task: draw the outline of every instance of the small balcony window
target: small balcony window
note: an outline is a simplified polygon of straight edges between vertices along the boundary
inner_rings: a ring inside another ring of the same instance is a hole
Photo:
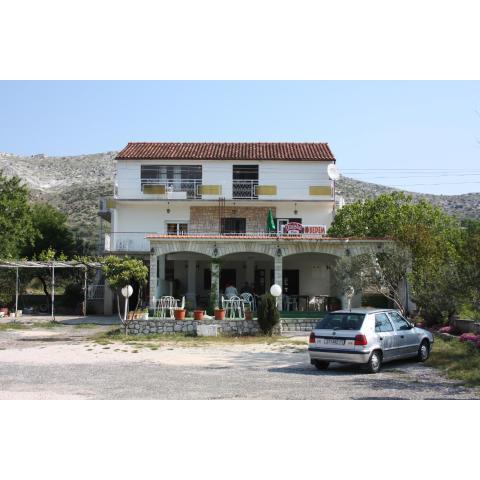
[[[188,224],[186,223],[167,223],[167,235],[184,235],[188,234]]]

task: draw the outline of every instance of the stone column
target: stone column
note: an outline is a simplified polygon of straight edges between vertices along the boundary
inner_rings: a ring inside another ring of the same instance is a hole
[[[157,287],[155,296],[160,297],[166,295],[170,295],[170,292],[167,286],[165,279],[165,269],[166,255],[158,255],[157,258],[158,271],[157,272]]]
[[[220,265],[215,262],[211,262],[211,299],[213,299],[216,304],[210,305],[214,308],[217,307],[221,307],[220,290]]]
[[[282,293],[276,300],[277,309],[281,311],[282,309],[283,284],[283,257],[276,255],[274,261],[274,282],[282,288]],[[280,317],[279,328],[279,334],[281,335],[283,330],[282,325],[282,321]]]
[[[149,304],[150,308],[155,308],[154,296],[156,299],[157,293],[157,253],[150,253],[150,266],[149,289]]]
[[[283,294],[283,257],[281,256],[276,255],[274,261],[274,283],[278,285],[282,288],[282,296]],[[281,309],[282,305],[281,306],[282,298],[281,296],[277,298],[277,308]]]
[[[195,309],[196,306],[196,263],[197,263],[195,259],[189,259],[188,262],[187,286],[186,300],[190,302]]]

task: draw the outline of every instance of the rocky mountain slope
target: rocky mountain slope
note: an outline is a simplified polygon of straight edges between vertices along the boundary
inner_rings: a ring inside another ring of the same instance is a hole
[[[0,153],[0,169],[8,176],[18,175],[30,188],[32,199],[40,201],[48,201],[66,213],[70,223],[78,236],[94,243],[98,234],[98,223],[97,210],[99,197],[113,194],[113,160],[117,152],[107,152],[87,155],[63,157],[52,157],[44,155],[22,156],[4,153]],[[480,218],[480,193],[449,196],[411,193],[416,199],[424,198],[436,205],[440,206],[447,212],[460,218]],[[343,177],[337,182],[337,191],[349,203],[357,199],[375,197],[382,193],[393,191],[396,189]]]

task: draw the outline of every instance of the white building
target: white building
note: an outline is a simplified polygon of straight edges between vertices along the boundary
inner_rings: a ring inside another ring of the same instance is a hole
[[[105,238],[105,250],[117,254],[137,255],[145,259],[150,269],[149,303],[163,294],[185,295],[192,305],[208,306],[212,291],[221,293],[228,282],[240,289],[247,283],[258,294],[265,293],[273,283],[282,284],[285,295],[285,308],[305,309],[312,296],[335,296],[331,268],[337,256],[355,254],[372,245],[377,240],[332,239],[325,236],[335,214],[335,200],[334,183],[327,174],[327,167],[336,160],[326,143],[129,143],[116,157],[115,197],[101,201],[101,214],[111,222],[111,233]],[[274,223],[273,231],[266,228],[270,213]]]

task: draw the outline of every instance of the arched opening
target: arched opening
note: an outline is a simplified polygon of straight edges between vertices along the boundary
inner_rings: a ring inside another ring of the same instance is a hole
[[[282,272],[283,310],[288,311],[311,312],[322,312],[332,308],[336,308],[340,306],[338,296],[334,282],[334,267],[337,256],[324,253],[297,253],[288,255],[283,258]]]
[[[227,283],[235,287],[239,294],[246,292],[261,295],[267,292],[273,283],[273,278],[274,260],[272,256],[266,254],[253,252],[241,252],[228,254],[220,257],[220,294],[224,293]]]
[[[209,302],[210,288],[208,272],[210,272],[211,258],[207,255],[189,251],[181,251],[157,256],[157,284],[156,293],[157,299],[165,295],[169,295],[178,298],[185,297],[187,310],[199,307],[207,308]]]

